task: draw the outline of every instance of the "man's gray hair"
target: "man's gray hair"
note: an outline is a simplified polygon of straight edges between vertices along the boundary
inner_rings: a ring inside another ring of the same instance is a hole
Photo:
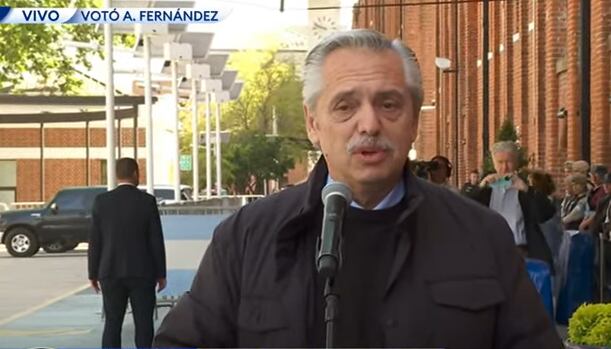
[[[334,33],[324,39],[313,48],[311,49],[306,58],[303,76],[303,98],[304,102],[308,108],[314,109],[319,96],[323,87],[322,67],[327,56],[336,50],[343,48],[361,48],[376,51],[393,50],[399,55],[403,63],[403,68],[405,76],[405,82],[413,100],[414,107],[418,114],[423,101],[423,93],[421,71],[414,51],[402,43],[399,39],[389,40],[377,31],[366,29],[358,29]]]
[[[513,153],[517,155],[518,153],[518,147],[516,143],[512,141],[499,141],[501,142],[494,143],[491,148],[491,151],[492,155],[493,155],[500,152],[509,152]]]

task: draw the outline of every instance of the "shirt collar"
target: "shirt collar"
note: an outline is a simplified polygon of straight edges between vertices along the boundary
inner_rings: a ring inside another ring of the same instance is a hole
[[[395,186],[384,198],[380,203],[373,208],[373,210],[380,210],[392,207],[398,204],[402,200],[405,195],[405,184],[402,178]],[[354,201],[351,201],[351,207],[365,210],[364,208]],[[334,183],[336,181],[328,174],[326,184]]]
[[[117,186],[117,187],[122,186],[130,186],[135,187],[135,185],[131,183],[125,182],[121,182],[123,183],[119,183]]]

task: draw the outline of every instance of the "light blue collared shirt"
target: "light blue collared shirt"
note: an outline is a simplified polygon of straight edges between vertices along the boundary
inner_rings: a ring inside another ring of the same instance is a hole
[[[373,210],[380,210],[392,207],[398,204],[402,200],[405,195],[405,184],[402,178],[389,193],[385,197],[380,203],[373,208]],[[351,201],[351,207],[365,210],[364,208],[354,201]],[[337,182],[328,175],[326,184]]]
[[[518,189],[512,187],[498,186],[492,186],[491,199],[489,205],[490,208],[503,216],[510,227],[514,236],[515,245],[527,245],[524,218],[521,206],[519,200],[519,193]]]

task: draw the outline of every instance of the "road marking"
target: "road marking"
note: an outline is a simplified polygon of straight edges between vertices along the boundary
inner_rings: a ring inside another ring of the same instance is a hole
[[[74,249],[72,250],[75,251],[87,251],[88,249],[88,244],[86,243],[81,243]],[[4,244],[0,244],[0,252],[4,252],[8,253],[8,252],[5,245]],[[62,253],[67,254],[73,251],[68,251],[66,252],[62,252]],[[47,253],[41,250],[39,253],[47,254]],[[53,255],[57,255],[61,254],[61,253],[57,253]]]
[[[36,306],[30,308],[26,310],[15,314],[3,320],[0,320],[0,326],[3,326],[22,317],[29,315],[52,304],[62,300],[66,298],[84,290],[91,286],[87,283],[77,288],[63,294],[59,296],[55,297]]]
[[[82,330],[70,328],[51,328],[47,329],[27,330],[0,329],[0,337],[13,337],[36,336],[76,336],[85,334],[90,333],[93,329]]]

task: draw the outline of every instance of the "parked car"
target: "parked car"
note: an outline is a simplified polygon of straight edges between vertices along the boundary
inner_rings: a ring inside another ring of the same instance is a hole
[[[104,185],[94,187],[78,187],[61,189],[50,202],[42,208],[38,209],[5,211],[0,213],[0,242],[5,244],[7,250],[13,257],[29,257],[35,255],[41,247],[48,253],[59,253],[71,250],[83,242],[87,242],[90,234],[93,202],[97,195],[108,190]],[[155,195],[159,205],[174,203],[174,190],[172,186],[155,186]],[[191,201],[192,188],[182,185],[181,191],[182,201]],[[140,190],[146,190],[146,186],[140,186]]]
[[[0,213],[0,242],[5,244],[7,251],[14,257],[29,257],[35,255],[41,247],[48,253],[58,253],[72,250],[80,243],[88,241],[90,232],[92,207],[94,200],[97,195],[106,191],[106,187],[80,187],[61,189],[50,202],[41,209],[5,211]]]

